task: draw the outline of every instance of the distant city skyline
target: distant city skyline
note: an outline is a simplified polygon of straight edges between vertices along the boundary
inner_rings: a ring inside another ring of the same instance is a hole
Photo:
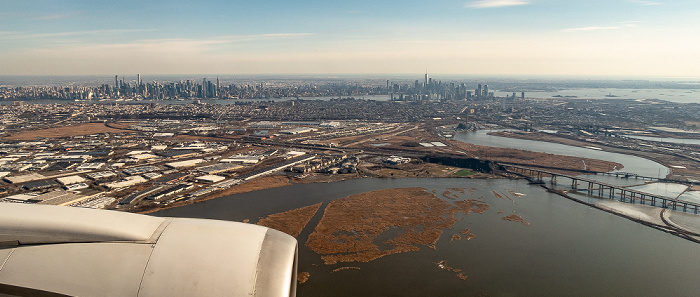
[[[700,29],[700,3],[688,0],[670,1],[623,0],[565,1],[550,0],[412,1],[313,1],[295,2],[262,0],[258,1],[53,1],[24,0],[0,3],[0,75],[105,75],[117,73],[166,74],[417,74],[426,71],[442,74],[529,76],[552,75],[607,77],[643,77],[700,78],[699,42],[694,36]]]

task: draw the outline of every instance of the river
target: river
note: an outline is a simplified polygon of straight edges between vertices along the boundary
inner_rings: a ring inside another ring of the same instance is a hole
[[[461,219],[453,229],[445,230],[435,250],[423,246],[420,251],[387,256],[371,262],[325,265],[319,256],[303,245],[320,218],[322,211],[317,214],[298,238],[300,243],[299,270],[311,273],[308,283],[299,285],[297,296],[607,296],[691,296],[700,291],[696,276],[700,271],[700,258],[690,256],[700,252],[699,245],[563,198],[521,181],[508,180],[456,179],[364,179],[322,184],[295,184],[287,187],[234,195],[178,208],[160,211],[154,215],[219,219],[239,221],[250,218],[252,222],[270,214],[321,202],[325,205],[334,199],[373,190],[419,186],[440,194],[447,188],[478,188],[472,193],[461,194],[457,200],[482,198],[492,208],[483,214],[457,215]],[[438,268],[436,263],[445,259],[449,266],[463,271],[469,278],[463,281],[450,272]],[[478,237],[450,243],[450,236],[467,227]],[[515,211],[532,225],[526,226],[517,222],[506,221],[501,218]],[[526,195],[521,197],[510,195],[508,199],[497,199],[492,190],[505,194],[510,189]],[[331,271],[344,265],[361,268],[336,272]]]
[[[657,177],[665,177],[669,172],[668,168],[656,162],[640,157],[554,143],[502,137],[487,134],[494,130],[480,130],[482,131],[457,133],[453,136],[457,140],[486,146],[510,148],[564,155],[597,159],[621,163],[624,167],[620,171],[646,176]],[[631,178],[620,178],[611,176],[595,175],[588,175],[586,178],[671,198],[692,202],[700,203],[700,192],[694,191],[686,191],[688,186],[672,183],[647,183],[642,180]],[[574,192],[568,194],[580,200],[633,217],[646,220],[653,223],[664,224],[659,219],[661,212],[660,208],[636,204],[629,204]],[[700,233],[700,217],[694,215],[688,215],[678,212],[669,212],[665,215],[667,220],[694,232]],[[557,185],[553,187],[563,190],[571,190],[567,185]]]
[[[636,89],[614,88],[575,88],[571,89],[564,89],[556,91],[541,91],[525,92],[526,98],[532,98],[553,99],[557,98],[591,100],[602,99],[651,99],[662,100],[679,103],[696,103],[700,102],[700,92],[696,89]],[[512,93],[500,93],[500,91],[496,91],[498,96],[510,96]],[[520,95],[519,91],[516,96]]]
[[[664,177],[670,172],[668,168],[656,162],[641,157],[579,147],[547,142],[519,139],[488,135],[489,132],[501,130],[480,130],[475,132],[464,132],[455,134],[453,139],[465,142],[485,146],[516,149],[577,157],[583,157],[621,163],[624,167],[621,171],[638,174],[643,176]]]
[[[638,136],[636,135],[625,135],[625,137],[633,138],[643,140],[661,142],[669,143],[684,144],[700,145],[700,139],[677,138],[663,137]]]
[[[522,180],[449,178],[443,179],[361,179],[319,184],[295,184],[285,187],[233,195],[177,208],[158,211],[155,215],[242,221],[247,218],[253,223],[268,215],[321,202],[323,206],[299,236],[299,271],[311,273],[309,282],[299,285],[297,296],[615,296],[695,296],[700,290],[696,277],[700,272],[700,258],[692,256],[700,252],[700,245],[561,197],[547,192]],[[334,199],[375,190],[406,187],[422,187],[442,198],[446,203],[455,203],[439,194],[449,188],[474,188],[458,196],[457,200],[480,199],[492,207],[483,214],[456,215],[460,219],[452,229],[445,229],[435,248],[421,247],[420,251],[386,256],[372,262],[325,265],[320,257],[303,244],[320,220],[325,207]],[[625,164],[625,171],[637,173],[667,171],[662,165],[642,158],[560,145],[513,139],[501,139],[479,132],[471,134],[458,133],[456,139],[481,144],[488,141],[501,147],[514,147],[535,150],[544,147],[546,151],[616,161]],[[461,281],[451,272],[439,268],[437,263],[444,260],[451,267],[461,270],[468,278]],[[466,228],[478,237],[472,239],[450,242],[451,236]],[[529,225],[503,220],[503,216],[519,214]],[[698,220],[691,215],[678,218],[693,223]],[[346,266],[360,268],[332,272],[337,268]],[[499,199],[492,191],[496,191],[508,199]],[[513,192],[525,194],[516,197]]]

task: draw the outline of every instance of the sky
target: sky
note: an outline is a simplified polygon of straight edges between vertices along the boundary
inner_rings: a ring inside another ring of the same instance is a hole
[[[445,74],[484,75],[544,75],[555,76],[700,78],[700,0],[665,1],[661,0],[399,0],[293,1],[252,0],[143,1],[123,0],[1,0],[0,5],[0,75],[99,75],[133,73],[150,74],[419,74],[425,72]]]

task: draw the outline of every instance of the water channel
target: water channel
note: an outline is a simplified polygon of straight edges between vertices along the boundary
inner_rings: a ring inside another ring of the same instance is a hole
[[[700,272],[700,257],[694,257],[700,250],[700,245],[561,197],[547,192],[522,180],[448,178],[444,179],[361,179],[319,184],[295,184],[284,187],[234,195],[177,208],[160,211],[154,215],[218,219],[237,221],[248,219],[253,223],[268,215],[321,202],[323,206],[299,236],[300,262],[299,271],[310,272],[309,282],[299,285],[297,296],[660,296],[695,296],[700,290],[696,277]],[[375,190],[407,187],[422,187],[449,203],[455,202],[439,195],[448,188],[475,188],[460,195],[456,200],[481,199],[492,207],[483,214],[456,214],[460,220],[452,229],[444,229],[435,249],[421,246],[421,251],[390,255],[371,262],[325,265],[319,256],[303,244],[320,220],[325,206],[334,199]],[[615,161],[625,164],[625,171],[643,172],[665,170],[662,165],[643,159],[613,157]],[[454,269],[461,269],[468,278],[460,281],[453,273],[440,268],[437,263],[443,260]],[[450,237],[467,228],[478,237],[472,239],[450,242]],[[519,214],[529,225],[503,220],[503,216]],[[333,272],[334,269],[347,266],[360,268]],[[500,192],[506,199],[498,198],[492,191]],[[597,155],[605,152],[583,149]],[[580,156],[580,152],[558,148]],[[694,221],[694,216],[684,217],[685,221]],[[469,137],[473,135],[455,135],[456,138]],[[507,141],[490,138],[505,145]],[[538,143],[548,148],[556,145]],[[509,194],[514,192],[525,194],[521,196]]]
[[[643,176],[658,177],[664,178],[669,172],[668,168],[656,162],[640,157],[554,143],[510,138],[488,135],[488,133],[497,130],[479,130],[481,131],[457,133],[454,136],[456,140],[474,144],[487,146],[520,149],[531,151],[604,160],[621,163],[624,167],[616,171],[632,173]],[[689,188],[684,185],[669,183],[649,183],[643,180],[632,178],[623,178],[601,175],[587,175],[586,178],[666,197],[692,202],[700,202],[700,191],[685,191]],[[580,192],[571,192],[570,195],[580,200],[633,217],[657,224],[664,225],[660,218],[662,209],[655,207],[637,204],[630,204],[589,195],[585,195]],[[678,212],[667,212],[665,216],[667,220],[690,231],[700,233],[700,216]],[[567,185],[555,185],[556,189],[571,190]]]
[[[685,144],[700,145],[700,139],[679,138],[661,137],[640,136],[636,135],[625,135],[625,137],[633,138],[637,139],[650,141],[670,143],[681,144]]]
[[[473,144],[494,147],[508,148],[562,155],[589,158],[615,162],[623,164],[624,168],[618,170],[644,176],[659,177],[665,177],[669,172],[668,168],[656,162],[640,157],[585,148],[547,142],[519,139],[488,135],[488,133],[496,130],[482,130],[474,132],[464,132],[455,134],[453,139]]]

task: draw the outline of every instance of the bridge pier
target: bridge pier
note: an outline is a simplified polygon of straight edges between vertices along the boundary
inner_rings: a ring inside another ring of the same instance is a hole
[[[520,173],[524,176],[532,178],[537,178],[538,181],[542,182],[544,176],[551,176],[550,184],[557,184],[558,178],[562,177],[571,179],[571,188],[575,191],[586,191],[589,195],[593,195],[596,190],[596,197],[613,199],[617,199],[616,195],[620,196],[619,201],[634,203],[639,200],[641,204],[648,205],[645,203],[649,202],[651,206],[665,208],[670,208],[674,210],[682,210],[689,213],[692,208],[693,213],[700,214],[700,203],[681,201],[634,190],[582,177],[573,176],[551,172],[549,171],[511,165],[505,165],[504,167],[514,173]],[[662,180],[655,178],[642,176],[630,173],[617,172],[600,173],[605,175],[628,178],[633,177],[636,179]],[[578,189],[579,183],[588,183],[586,188]],[[660,200],[660,205],[657,204],[657,200]]]

